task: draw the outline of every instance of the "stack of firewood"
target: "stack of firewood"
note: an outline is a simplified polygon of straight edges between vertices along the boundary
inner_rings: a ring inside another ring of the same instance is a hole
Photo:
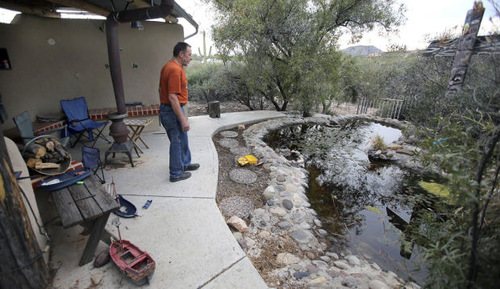
[[[26,161],[28,167],[36,170],[43,169],[60,169],[62,163],[64,163],[69,157],[70,159],[70,154],[66,151],[60,142],[55,138],[47,136],[36,139],[25,148],[23,155]]]

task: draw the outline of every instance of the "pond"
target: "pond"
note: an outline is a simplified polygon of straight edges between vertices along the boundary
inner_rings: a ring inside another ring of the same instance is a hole
[[[375,123],[368,123],[361,121],[352,121],[342,125],[336,126],[312,125],[293,125],[270,133],[263,139],[268,145],[291,160],[298,155],[295,151],[300,152],[306,161],[306,166],[309,173],[309,184],[307,194],[313,209],[317,212],[323,227],[328,233],[329,241],[336,252],[349,251],[376,263],[383,269],[394,272],[404,279],[422,284],[427,274],[419,255],[419,246],[413,242],[407,229],[418,221],[419,204],[425,195],[419,185],[420,177],[391,163],[371,163],[367,153],[371,146],[372,141],[377,135],[383,138],[385,144],[390,144],[398,140],[401,136],[400,130]]]

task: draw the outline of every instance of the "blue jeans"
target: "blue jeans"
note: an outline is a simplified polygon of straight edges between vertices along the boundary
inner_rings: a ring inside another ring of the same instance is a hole
[[[170,177],[177,178],[181,176],[184,170],[191,162],[191,155],[188,142],[187,132],[183,131],[181,123],[171,106],[164,105],[160,105],[160,119],[170,141],[170,146],[169,153],[170,159],[169,163]],[[184,108],[181,107],[183,113],[185,115]]]

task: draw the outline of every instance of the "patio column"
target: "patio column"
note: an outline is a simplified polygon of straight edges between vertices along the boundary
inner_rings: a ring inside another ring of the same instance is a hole
[[[119,24],[116,19],[114,14],[110,14],[107,18],[106,23],[106,32],[110,70],[114,91],[115,99],[117,107],[117,112],[108,114],[108,118],[112,121],[110,128],[110,136],[112,136],[115,142],[119,144],[126,142],[129,131],[123,121],[123,119],[127,117],[127,112],[125,104],[123,82],[121,70],[121,63],[119,51],[119,45],[118,30]]]
[[[126,142],[129,131],[123,121],[127,116],[124,93],[119,46],[119,33],[118,31],[119,23],[128,23],[132,21],[140,21],[148,19],[163,18],[167,16],[172,12],[175,3],[174,0],[162,0],[160,5],[145,8],[122,11],[118,13],[114,12],[107,17],[106,24],[106,32],[110,70],[114,91],[117,108],[117,112],[109,114],[108,117],[113,123],[110,127],[110,136],[112,136],[116,144],[122,144]]]

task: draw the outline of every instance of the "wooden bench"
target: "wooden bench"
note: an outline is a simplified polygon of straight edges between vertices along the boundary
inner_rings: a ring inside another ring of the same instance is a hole
[[[83,180],[83,184],[76,184],[51,192],[64,229],[77,225],[84,225],[90,232],[90,234],[81,258],[79,265],[82,266],[92,261],[94,257],[95,251],[100,240],[104,241],[105,243],[110,244],[110,237],[115,237],[105,230],[105,226],[111,212],[119,208],[118,204],[95,177],[93,175]]]

